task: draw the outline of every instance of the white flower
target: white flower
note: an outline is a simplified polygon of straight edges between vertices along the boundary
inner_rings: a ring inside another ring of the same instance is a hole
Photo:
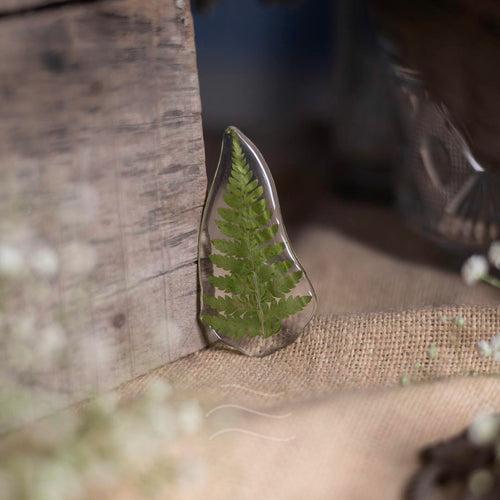
[[[474,255],[465,261],[462,267],[462,276],[464,280],[467,285],[472,285],[476,283],[483,277],[488,273],[489,266],[486,258],[480,255]]]
[[[111,436],[115,452],[115,459],[132,467],[144,462],[158,453],[160,448],[164,446],[163,435],[158,432],[158,429],[152,428],[152,424],[156,424],[167,427],[168,421],[164,423],[159,420],[153,421],[150,419],[151,415],[143,416],[140,415],[136,418],[132,415],[125,413],[115,417]],[[155,415],[160,418],[160,411]]]
[[[199,430],[201,426],[202,420],[202,413],[201,408],[198,402],[194,400],[189,400],[181,403],[179,408],[178,419],[179,425],[182,431],[187,434],[192,434]]]
[[[468,486],[474,498],[480,498],[492,491],[495,483],[494,477],[491,471],[487,469],[480,469],[473,472],[470,476],[468,480]]]
[[[497,415],[487,414],[477,416],[476,418],[468,429],[468,436],[471,442],[477,445],[484,445],[493,442],[497,437],[500,430],[500,419]]]
[[[71,274],[85,275],[90,273],[96,265],[96,253],[93,247],[85,243],[78,242],[74,242],[65,246],[62,251],[62,266],[65,271]]]
[[[94,407],[96,414],[98,414],[100,418],[107,418],[112,415],[115,415],[117,411],[119,402],[119,395],[114,392],[109,392],[95,399],[92,403]]]
[[[487,358],[493,357],[494,361],[500,362],[500,334],[497,334],[489,340],[482,340],[478,342],[478,349],[481,355]]]
[[[34,272],[40,275],[40,276],[51,277],[55,275],[58,269],[58,258],[55,252],[49,246],[43,246],[36,249],[30,257],[30,265]]]
[[[485,340],[482,340],[478,342],[478,349],[481,355],[485,357],[491,357],[493,353],[493,350],[491,345],[489,341]]]
[[[500,269],[500,241],[496,241],[491,244],[490,249],[489,247],[488,257],[491,263],[498,269]]]
[[[436,344],[434,343],[432,343],[429,347],[427,352],[430,359],[435,359],[438,357],[439,351],[439,350]]]
[[[82,492],[82,486],[79,481],[78,477],[69,463],[65,463],[64,461],[55,459],[45,459],[37,464],[35,471],[33,484],[31,484],[32,490],[29,497],[35,500],[53,500],[65,498],[74,498],[80,496]]]
[[[54,361],[56,357],[60,355],[66,344],[66,336],[64,331],[60,325],[54,323],[42,329],[39,335],[37,350],[38,355],[40,355],[43,361],[48,362]]]
[[[149,386],[146,391],[144,395],[144,399],[151,402],[155,404],[161,404],[165,402],[169,397],[172,393],[172,387],[167,383],[161,380],[154,380]]]
[[[151,439],[155,439],[159,438],[165,440],[173,440],[176,436],[176,425],[174,415],[170,407],[165,404],[154,404],[145,409],[147,413],[147,418],[144,423],[147,427],[147,432],[150,436]]]
[[[25,263],[22,253],[14,246],[9,244],[4,243],[0,245],[0,275],[3,275],[7,277],[14,277],[19,275],[23,271]]]
[[[500,334],[496,334],[491,340],[490,343],[492,347],[493,350],[500,350]]]

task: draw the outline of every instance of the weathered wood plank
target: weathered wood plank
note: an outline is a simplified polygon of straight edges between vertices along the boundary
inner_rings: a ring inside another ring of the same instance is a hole
[[[14,178],[14,185],[0,186],[0,209],[7,212],[20,197],[25,201],[24,217],[63,255],[77,242],[91,245],[95,252],[96,266],[84,283],[75,270],[62,268],[57,287],[57,301],[68,321],[75,346],[71,372],[64,376],[70,389],[81,397],[90,390],[108,388],[205,345],[196,320],[196,270],[197,234],[206,187],[200,105],[191,17],[188,2],[169,0],[111,0],[41,11],[29,16],[10,17],[0,21],[0,167]],[[98,351],[106,348],[110,356],[107,365],[94,368],[79,341],[92,338]]]
[[[0,7],[0,14],[7,13],[11,14],[19,11],[41,6],[43,5],[47,5],[48,1],[46,0],[2,0]]]

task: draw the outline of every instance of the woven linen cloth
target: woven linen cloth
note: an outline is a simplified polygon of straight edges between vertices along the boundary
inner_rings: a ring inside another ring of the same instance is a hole
[[[197,489],[188,488],[168,496],[175,499],[236,500],[245,499],[290,500],[388,500],[401,498],[402,487],[416,467],[417,449],[438,439],[444,439],[463,429],[478,412],[500,410],[500,364],[479,355],[476,343],[500,332],[499,291],[483,285],[471,288],[461,282],[458,263],[451,267],[449,256],[416,237],[401,225],[390,211],[371,206],[340,204],[332,200],[319,203],[318,215],[294,236],[295,248],[316,289],[319,303],[318,314],[295,343],[265,358],[250,358],[212,347],[159,368],[120,387],[123,397],[133,397],[157,378],[169,381],[179,392],[197,397],[205,407],[204,431],[196,444],[207,470]],[[251,412],[268,413],[272,418]]]
[[[500,331],[500,308],[466,306],[398,312],[316,317],[297,342],[265,358],[250,358],[220,349],[207,349],[160,368],[121,387],[120,392],[125,398],[136,395],[157,378],[168,380],[177,390],[200,398],[205,410],[203,430],[196,443],[196,453],[204,465],[202,479],[170,495],[171,499],[242,500],[260,498],[267,500],[337,499],[344,500],[395,500],[400,498],[405,484],[416,469],[418,451],[421,447],[459,432],[480,412],[500,410],[500,365],[480,356],[476,348],[477,342]],[[463,327],[456,325],[456,318],[463,318]],[[400,386],[404,376],[410,385]]]
[[[204,350],[162,367],[121,387],[123,394],[134,395],[156,377],[168,380],[179,390],[193,392],[207,400],[231,399],[251,403],[255,395],[269,393],[273,395],[268,398],[258,397],[259,404],[274,405],[281,401],[307,398],[337,390],[372,388],[397,385],[403,380],[414,382],[430,381],[445,377],[473,374],[492,374],[500,371],[500,364],[480,356],[476,346],[480,339],[488,339],[500,331],[500,309],[492,307],[456,307],[399,312],[315,317],[300,338],[290,346],[264,358],[249,358],[226,350],[214,348]]]
[[[460,269],[464,257],[457,257],[437,247],[409,230],[394,211],[368,203],[340,201],[328,198],[318,200],[316,208],[299,230],[293,232],[293,243],[299,257],[318,295],[318,314],[339,314],[395,311],[449,305],[498,305],[500,301],[499,290],[483,284],[468,288],[461,280]]]
[[[255,499],[278,500],[326,499],[339,500],[399,500],[406,483],[417,467],[417,450],[431,442],[456,435],[479,413],[489,410],[500,410],[500,383],[498,379],[468,378],[391,389],[337,393],[322,401],[303,404],[286,404],[265,414],[258,415],[236,409],[223,408],[213,411],[207,418],[213,428],[203,437],[206,467],[205,480],[190,498],[245,500]],[[232,418],[227,414],[231,411],[237,415]]]

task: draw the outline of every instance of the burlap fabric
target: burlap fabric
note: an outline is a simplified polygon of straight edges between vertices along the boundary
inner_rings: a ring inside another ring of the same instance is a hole
[[[500,373],[500,364],[480,356],[476,348],[477,342],[500,332],[500,309],[489,307],[456,307],[403,312],[337,316],[321,316],[314,318],[301,338],[292,345],[265,358],[249,358],[221,349],[204,350],[160,368],[124,386],[121,390],[130,395],[137,393],[154,378],[159,377],[169,380],[177,389],[194,393],[209,401],[227,399],[240,402],[256,402],[260,405],[274,405],[281,402],[313,397],[336,390],[371,388],[397,385],[406,379],[413,383],[436,380],[444,377]],[[463,327],[457,326],[456,318],[463,318]]]
[[[339,314],[405,310],[427,307],[440,307],[444,305],[498,305],[500,301],[499,290],[483,285],[469,288],[461,282],[460,269],[463,258],[440,249],[414,233],[402,222],[396,212],[369,204],[353,203],[328,198],[317,202],[316,210],[294,236],[295,248],[316,290],[319,301],[319,314]]]
[[[315,499],[350,500],[399,500],[407,481],[416,468],[416,451],[426,444],[455,434],[462,430],[479,411],[500,409],[500,382],[496,379],[471,378],[386,390],[338,393],[323,401],[299,405],[286,405],[269,412],[274,418],[262,415],[242,416],[243,410],[231,410],[241,416],[231,419],[227,415],[230,409],[220,409],[207,417],[214,429],[205,437],[206,469],[205,483],[188,498],[247,500],[253,499],[292,500]],[[217,413],[220,418],[223,411],[227,421],[213,422]]]
[[[248,499],[279,500],[284,499],[387,500],[401,498],[402,487],[415,467],[419,447],[462,430],[479,411],[500,410],[500,363],[482,358],[476,350],[477,342],[500,332],[499,291],[483,286],[468,288],[462,284],[456,268],[447,267],[449,258],[407,231],[390,212],[363,206],[347,207],[330,203],[320,207],[321,217],[297,236],[295,245],[318,293],[319,312],[296,343],[264,359],[249,358],[219,349],[204,350],[160,368],[119,388],[124,396],[133,396],[158,377],[167,380],[184,393],[189,392],[203,401],[206,409],[205,432],[198,443],[207,469],[198,489],[174,493],[171,498],[233,500]],[[339,222],[325,220],[330,212]],[[457,318],[463,318],[463,327],[457,325]],[[459,307],[442,304],[471,304]]]
[[[201,481],[184,490],[173,494],[172,498],[189,499],[242,500],[259,498],[273,500],[303,499],[388,500],[400,498],[405,484],[417,466],[417,452],[422,446],[458,433],[480,412],[500,410],[500,379],[496,374],[500,366],[479,356],[475,346],[478,340],[489,337],[500,330],[500,309],[488,307],[460,307],[396,313],[316,317],[300,341],[264,359],[248,358],[220,350],[205,350],[155,371],[122,388],[125,394],[134,395],[157,377],[169,380],[177,388],[193,393],[205,403],[204,433],[198,442],[205,468]],[[437,357],[430,356],[429,346],[434,343],[438,348]],[[464,327],[457,326],[453,320],[458,317],[464,318]],[[401,386],[401,379],[405,374],[410,380],[409,385]],[[467,377],[445,378],[473,373]]]

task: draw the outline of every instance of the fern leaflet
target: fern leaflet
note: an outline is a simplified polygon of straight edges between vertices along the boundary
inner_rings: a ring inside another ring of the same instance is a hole
[[[220,218],[215,222],[226,239],[217,239],[212,241],[212,246],[220,253],[214,253],[209,257],[213,265],[228,273],[220,276],[210,276],[209,281],[213,286],[225,294],[218,296],[204,296],[204,302],[213,312],[202,316],[202,322],[222,335],[233,338],[252,337],[269,337],[280,332],[285,319],[301,311],[311,300],[311,295],[287,296],[303,278],[302,271],[291,272],[293,262],[285,257],[285,244],[273,242],[278,230],[278,225],[272,223],[272,214],[264,198],[264,189],[253,176],[239,139],[235,132],[230,129],[232,150],[232,168],[223,198],[226,206],[217,210]]]

